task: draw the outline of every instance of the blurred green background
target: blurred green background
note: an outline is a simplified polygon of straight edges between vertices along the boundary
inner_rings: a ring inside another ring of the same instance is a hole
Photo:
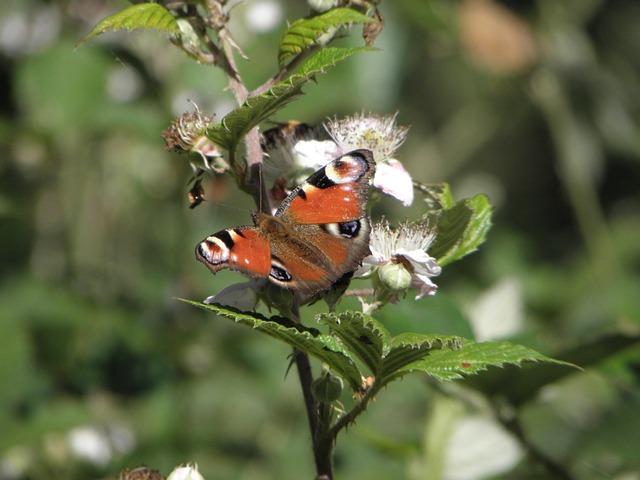
[[[417,181],[451,183],[456,198],[487,192],[496,208],[494,226],[480,252],[444,270],[436,297],[384,307],[379,316],[391,329],[458,334],[483,340],[508,339],[584,365],[583,372],[506,370],[443,386],[417,376],[392,385],[337,443],[337,479],[412,479],[553,478],[588,478],[640,479],[640,121],[640,3],[635,0],[394,0],[380,5],[387,24],[375,45],[382,50],[348,60],[306,88],[307,95],[278,117],[314,123],[366,109],[381,114],[399,112],[398,123],[412,127],[399,157]],[[113,479],[121,469],[146,464],[167,474],[175,465],[193,460],[207,479],[299,479],[313,476],[306,420],[295,375],[286,375],[288,348],[179,303],[174,297],[201,299],[241,279],[230,271],[213,276],[193,259],[194,245],[212,231],[250,221],[251,200],[236,193],[231,182],[214,181],[208,202],[191,211],[185,198],[190,171],[186,159],[163,151],[161,133],[177,115],[193,108],[188,99],[219,118],[234,105],[220,71],[191,62],[156,32],[110,33],[74,52],[74,45],[97,21],[129,4],[113,0],[4,0],[0,14],[0,479]],[[285,25],[308,12],[303,1],[248,0],[232,10],[231,30],[251,61],[238,60],[249,88],[254,88],[275,72],[277,43]],[[418,202],[408,210],[389,200],[381,208],[390,219],[418,218],[424,209]],[[508,418],[518,418],[521,438],[509,432]],[[360,44],[357,27],[350,44]]]

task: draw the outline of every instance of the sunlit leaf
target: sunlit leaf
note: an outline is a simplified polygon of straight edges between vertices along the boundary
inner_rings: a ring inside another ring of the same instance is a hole
[[[335,337],[321,334],[318,330],[306,327],[287,318],[274,316],[269,319],[257,313],[251,312],[240,312],[230,308],[217,305],[209,305],[187,300],[181,300],[186,303],[216,314],[221,317],[228,319],[279,340],[316,358],[328,365],[348,382],[353,390],[357,390],[361,387],[362,375],[345,350]]]
[[[426,358],[407,365],[396,372],[402,374],[417,371],[422,371],[440,380],[449,380],[476,374],[492,366],[498,367],[507,364],[519,365],[525,362],[546,362],[561,365],[571,365],[564,362],[552,359],[532,349],[507,342],[489,342],[477,343],[470,341],[466,341],[459,349],[444,349],[434,352]]]
[[[389,335],[385,328],[373,318],[359,312],[348,312],[340,314],[322,314],[317,317],[319,322],[328,325],[332,334],[339,338],[346,348],[352,352],[368,367],[372,374],[377,375],[380,365],[382,359],[384,344],[389,337]]]
[[[279,63],[282,67],[286,60],[304,51],[313,45],[324,44],[321,40],[323,36],[329,32],[347,24],[356,23],[375,23],[377,20],[360,13],[352,9],[346,8],[335,8],[323,14],[309,18],[300,19],[292,23],[285,31],[281,40],[279,50]]]
[[[438,210],[451,208],[456,204],[451,193],[449,183],[425,184],[414,182],[414,189],[418,191],[423,197],[423,200],[427,205],[428,210]]]
[[[81,46],[98,35],[109,31],[113,31],[123,29],[132,30],[138,28],[153,29],[165,31],[171,33],[179,33],[179,28],[178,23],[171,13],[160,4],[150,3],[137,4],[106,18],[101,21],[93,28],[91,32],[78,42],[76,48]]]
[[[334,48],[324,49],[310,59],[302,66],[299,74],[293,75],[286,80],[276,84],[266,93],[248,99],[225,116],[220,123],[209,128],[205,133],[212,141],[231,152],[235,151],[240,141],[250,130],[276,113],[302,94],[302,87],[318,74],[323,73],[330,67],[354,54],[372,49],[366,47],[360,48]]]
[[[385,384],[396,378],[403,370],[405,366],[424,358],[431,354],[432,352],[444,349],[457,349],[461,347],[463,339],[453,336],[430,335],[411,333],[403,333],[391,339],[389,343],[387,344],[382,367],[377,381]]]
[[[436,258],[439,265],[443,266],[461,258],[466,255],[475,251],[484,240],[491,225],[492,208],[486,195],[479,194],[472,198],[463,200],[457,203],[453,207],[430,213],[426,218],[436,226],[436,239],[430,249],[430,254]]]

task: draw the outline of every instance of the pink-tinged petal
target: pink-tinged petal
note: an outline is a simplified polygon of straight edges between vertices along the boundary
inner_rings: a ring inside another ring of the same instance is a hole
[[[412,178],[400,162],[394,159],[390,159],[385,163],[377,164],[377,169],[374,178],[373,185],[381,190],[386,194],[390,195],[402,202],[404,206],[408,206],[412,204],[414,196]]]
[[[412,286],[419,292],[415,299],[418,300],[426,296],[430,296],[435,295],[437,289],[437,285],[432,282],[428,276],[419,274],[415,274],[412,279]]]

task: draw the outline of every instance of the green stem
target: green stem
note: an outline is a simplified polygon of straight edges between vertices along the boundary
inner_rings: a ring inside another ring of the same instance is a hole
[[[330,436],[334,443],[340,431],[344,428],[355,422],[355,418],[365,411],[368,404],[375,396],[380,389],[374,384],[364,395],[352,410],[351,410],[341,417],[339,419],[329,431]]]
[[[312,392],[313,377],[309,357],[306,353],[294,347],[293,352],[293,359],[297,369],[308,419],[312,443],[312,447],[318,480],[333,480],[332,463],[332,458],[334,442],[330,430],[331,406],[316,400]],[[300,323],[299,303],[294,300],[288,316],[296,322]]]
[[[326,417],[326,409],[330,407],[315,400],[311,390],[313,379],[309,358],[306,353],[295,348],[292,355],[297,368],[310,428],[315,465],[318,479],[329,480],[333,479],[331,458],[334,444],[329,429],[329,422],[324,421]]]

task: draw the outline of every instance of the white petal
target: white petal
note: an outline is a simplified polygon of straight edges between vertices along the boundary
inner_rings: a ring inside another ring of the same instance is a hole
[[[372,254],[361,261],[361,265],[354,273],[354,277],[359,278],[365,278],[369,276],[374,268],[388,263],[389,259],[382,258],[381,256]]]
[[[378,164],[373,183],[375,187],[381,189],[384,193],[392,196],[402,202],[404,206],[409,206],[413,202],[414,194],[412,180],[410,175],[404,168],[400,162],[394,159],[390,159],[385,163]]]
[[[234,284],[221,290],[218,294],[209,297],[203,302],[206,304],[210,304],[217,303],[226,306],[235,308],[242,311],[253,311],[255,308],[258,301],[256,280],[237,284]]]
[[[413,250],[409,251],[399,248],[397,253],[410,261],[416,273],[427,276],[438,276],[441,272],[441,268],[437,263],[435,259],[422,250]]]
[[[340,148],[333,141],[327,140],[323,141],[313,140],[302,140],[297,142],[294,148],[297,158],[297,165],[301,168],[308,168],[316,170],[325,165],[329,162],[343,154]]]
[[[432,296],[436,294],[437,286],[432,282],[428,276],[424,275],[417,274],[412,277],[412,286],[420,292],[416,295],[415,299],[418,300],[427,296]]]
[[[205,480],[202,476],[198,471],[197,466],[188,465],[175,468],[167,478],[167,480]]]

